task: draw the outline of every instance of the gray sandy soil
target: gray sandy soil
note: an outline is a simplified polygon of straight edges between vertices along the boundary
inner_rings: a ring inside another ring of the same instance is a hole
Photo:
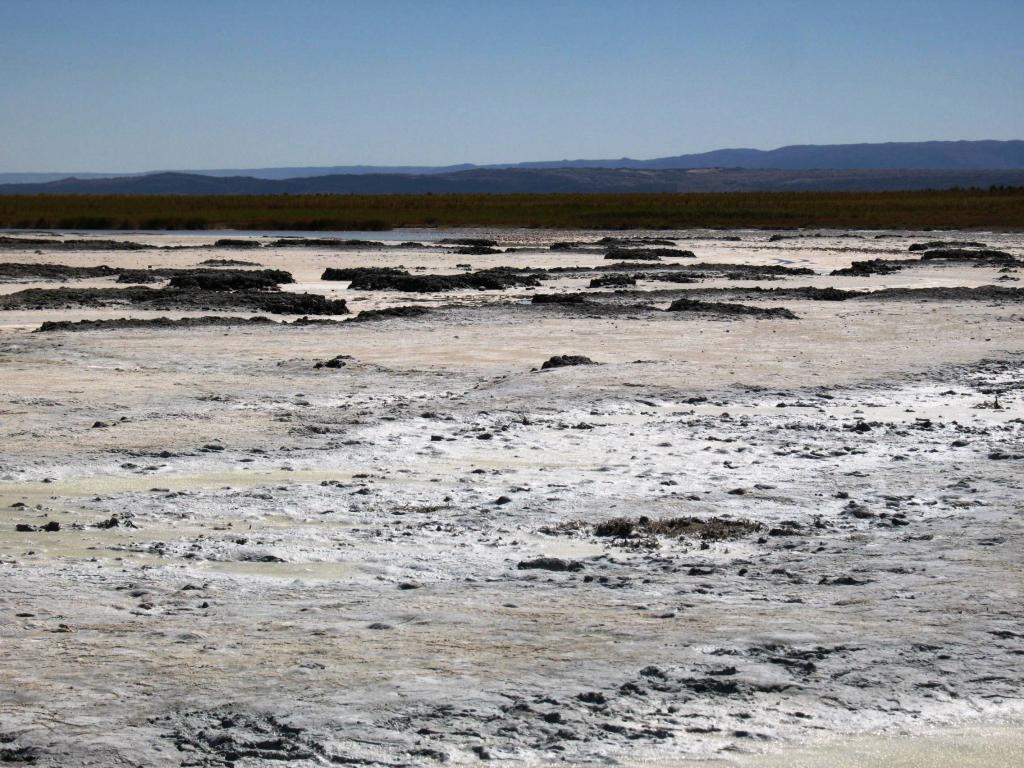
[[[254,316],[251,311],[146,310],[121,306],[7,310],[0,319],[0,762],[46,766],[258,766],[502,764],[708,765],[1019,765],[1024,747],[1024,571],[1024,300],[929,292],[822,302],[793,294],[759,295],[750,288],[832,287],[844,290],[1017,287],[1024,268],[930,263],[870,277],[831,276],[857,259],[908,259],[911,242],[974,239],[1024,259],[1024,237],[991,233],[820,233],[772,243],[764,232],[640,233],[673,239],[699,263],[807,266],[815,273],[754,282],[707,275],[691,286],[645,278],[624,292],[586,287],[605,261],[602,250],[550,251],[549,243],[622,233],[475,230],[445,235],[492,238],[514,252],[466,256],[432,245],[438,233],[394,233],[423,247],[214,249],[209,235],[100,235],[102,239],[194,247],[160,250],[41,248],[0,255],[0,260],[122,269],[197,267],[203,260],[241,258],[296,276],[280,290],[346,300],[350,311],[415,305],[430,312],[366,322],[295,324],[288,314],[261,324],[109,327],[35,333],[44,321]],[[437,275],[463,272],[501,266],[585,269],[545,275],[542,287],[426,294],[357,290],[319,278],[325,267],[398,267]],[[674,300],[693,299],[789,309],[798,319],[662,311]],[[115,288],[113,276],[0,282],[0,295],[32,288]],[[586,305],[530,304],[537,293],[587,293]],[[554,355],[580,355],[598,363],[534,371]]]

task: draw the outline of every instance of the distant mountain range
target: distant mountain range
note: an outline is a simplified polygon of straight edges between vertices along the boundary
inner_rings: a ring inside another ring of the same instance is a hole
[[[954,187],[1024,186],[1024,170],[998,171],[952,171],[824,170],[798,171],[728,169],[659,170],[583,168],[515,169],[480,169],[450,173],[418,174],[344,174],[277,180],[248,177],[214,177],[196,174],[162,173],[140,176],[91,179],[70,179],[39,184],[0,185],[0,194],[209,195],[337,194],[549,193],[728,192],[757,191],[874,191],[928,189],[946,189]]]
[[[820,191],[946,188],[956,186],[1024,185],[1024,140],[788,146],[773,150],[731,149],[647,160],[565,160],[479,166],[353,166],[232,169],[136,174],[0,174],[0,194],[386,194],[409,193],[614,192],[801,190]]]

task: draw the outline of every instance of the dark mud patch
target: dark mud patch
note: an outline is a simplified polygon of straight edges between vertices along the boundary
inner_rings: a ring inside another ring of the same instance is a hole
[[[219,248],[246,249],[259,249],[261,246],[260,242],[254,240],[224,238],[215,240],[214,247]]]
[[[614,251],[618,251],[626,254],[622,258],[631,258],[630,253],[649,251],[655,252],[662,251],[666,254],[676,255],[682,251],[676,247],[676,242],[670,239],[653,237],[649,238],[640,237],[636,238],[603,237],[595,241],[561,241],[550,244],[547,248],[552,251],[572,251],[597,254]]]
[[[176,269],[126,269],[120,271],[117,278],[117,283],[130,284],[146,284],[162,282],[167,280],[175,274],[181,271]]]
[[[211,258],[198,263],[201,266],[216,267],[258,267],[263,265],[255,262],[237,259],[225,259]]]
[[[71,321],[44,322],[35,332],[40,333],[69,331],[73,332],[136,329],[188,329],[206,327],[220,327],[246,325],[255,326],[263,326],[277,324],[274,320],[264,317],[228,317],[206,316],[174,319],[164,317],[143,319],[129,318]]]
[[[575,305],[588,304],[586,294],[578,293],[556,294],[544,294],[536,294],[531,297],[531,304],[552,304]]]
[[[697,539],[703,541],[719,541],[735,539],[752,534],[762,529],[760,524],[746,519],[681,517],[657,519],[642,516],[635,519],[623,517],[612,519],[595,525],[593,531],[596,536],[623,539],[638,539],[654,537]]]
[[[261,270],[227,271],[215,270],[198,270],[181,273],[170,278],[169,287],[173,288],[212,291],[257,290],[276,289],[278,285],[296,282],[291,274],[283,270],[263,269]]]
[[[908,249],[910,252],[925,251],[942,248],[988,248],[986,243],[970,241],[930,241],[928,242],[911,244]]]
[[[589,284],[589,288],[620,287],[636,286],[637,276],[621,273],[612,273],[614,274],[603,275],[592,279]]]
[[[428,293],[470,289],[481,290],[501,290],[513,287],[535,287],[541,285],[538,274],[505,268],[497,268],[467,273],[446,275],[438,274],[412,274],[405,270],[388,268],[359,268],[341,269],[327,268],[320,279],[330,281],[350,281],[350,288],[354,290],[389,290],[408,292]]]
[[[944,248],[925,251],[918,259],[875,259],[852,262],[850,267],[834,270],[831,274],[835,276],[866,276],[890,274],[904,269],[939,263],[984,266],[1010,266],[1023,263],[1007,252],[989,249]]]
[[[271,269],[249,270],[197,269],[159,268],[142,270],[136,269],[119,270],[117,282],[128,284],[148,284],[169,280],[169,287],[217,291],[274,289],[280,284],[294,283],[294,277],[286,271]]]
[[[526,310],[533,313],[543,313],[565,318],[570,317],[585,319],[653,319],[665,314],[656,307],[645,303],[641,303],[614,301],[618,293],[591,293],[587,294],[540,294],[549,298],[533,301],[533,296],[528,303],[516,302],[492,304],[477,309],[482,310]]]
[[[130,306],[148,310],[181,311],[238,310],[278,314],[315,315],[339,315],[348,313],[345,300],[331,300],[319,295],[261,291],[212,291],[177,289],[153,289],[139,286],[124,288],[80,288],[28,289],[0,297],[0,310],[27,310],[119,307]]]
[[[980,286],[976,288],[890,288],[880,291],[873,291],[854,297],[860,300],[871,301],[1003,301],[1015,302],[1024,301],[1024,288],[1006,288],[999,286]]]
[[[584,365],[597,365],[598,363],[585,356],[575,355],[559,355],[550,358],[542,364],[541,370],[547,370],[556,368],[577,366]]]
[[[786,299],[836,301],[844,301],[868,294],[871,292],[836,289],[831,287],[823,288],[802,287],[798,288],[765,288],[757,286],[748,288],[705,288],[686,291],[687,295],[706,297],[738,299],[743,300]]]
[[[677,284],[695,284],[709,276],[703,273],[684,274],[664,272],[665,273],[640,273],[636,276],[640,279],[644,279],[659,282],[667,282]]]
[[[921,261],[927,262],[936,260],[966,263],[975,263],[980,262],[1006,264],[1016,263],[1017,259],[1007,252],[989,249],[973,250],[958,248],[945,248],[926,251],[921,257]]]
[[[0,281],[15,280],[34,280],[61,281],[75,279],[83,279],[111,277],[117,274],[120,270],[104,265],[80,267],[58,264],[39,264],[10,262],[0,263]]]
[[[349,762],[330,753],[325,745],[302,728],[287,723],[275,715],[257,712],[242,712],[226,708],[207,710],[197,710],[162,719],[173,727],[167,737],[172,740],[179,751],[192,756],[186,764],[205,766],[229,766],[243,760],[262,765],[295,762],[320,765],[341,764]]]
[[[30,746],[20,746],[14,743],[18,738],[13,735],[0,733],[0,763],[19,765],[35,765],[43,755],[42,751]]]
[[[336,249],[383,248],[382,242],[356,239],[320,238],[286,237],[268,243],[265,247],[272,248],[327,248]]]
[[[780,738],[778,712],[785,712],[801,733],[818,731],[839,719],[869,713],[889,718],[897,714],[919,717],[921,713],[909,699],[927,689],[957,697],[979,695],[990,699],[1009,690],[1016,678],[979,675],[968,684],[955,687],[936,672],[958,662],[938,646],[910,642],[895,660],[853,645],[795,645],[769,643],[753,646],[711,645],[692,661],[679,665],[667,654],[637,662],[621,664],[621,672],[603,680],[584,679],[523,686],[491,704],[454,702],[405,705],[382,722],[390,741],[405,733],[419,736],[409,753],[439,761],[451,760],[450,752],[469,751],[482,758],[539,755],[541,763],[589,764],[603,762],[615,765],[618,755],[633,756],[641,745],[673,742],[679,745],[705,741],[708,747],[728,751],[739,749],[734,739],[761,741]]]
[[[611,270],[635,273],[638,278],[651,280],[674,281],[684,281],[679,279],[679,275],[699,279],[763,280],[779,279],[790,276],[807,276],[816,274],[813,269],[802,267],[788,267],[781,265],[743,265],[700,262],[692,264],[659,264],[654,267],[625,263],[619,263],[595,267],[592,271],[600,271]]]
[[[368,322],[379,321],[396,318],[412,318],[421,317],[430,313],[430,310],[426,307],[411,305],[400,306],[371,310],[363,310],[356,316],[346,322]]]
[[[265,327],[270,325],[289,326],[324,325],[340,325],[340,321],[303,317],[290,322],[286,321],[278,321],[265,317],[204,316],[203,317],[169,318],[124,318],[93,320],[44,322],[35,332],[39,333],[56,332],[76,332],[141,329],[154,329],[183,330],[208,327],[257,326]]]
[[[601,246],[630,247],[661,246],[675,246],[675,241],[667,238],[652,236],[621,237],[615,236],[607,236],[599,239],[596,244]]]
[[[487,247],[494,248],[499,244],[496,240],[484,238],[443,238],[437,242],[442,245],[453,245],[473,247]]]
[[[843,276],[866,277],[876,275],[885,275],[894,273],[899,271],[909,264],[914,263],[919,263],[919,260],[902,260],[873,259],[852,262],[850,267],[833,270],[830,274],[834,276]]]
[[[779,279],[791,276],[811,276],[816,274],[813,269],[805,267],[789,267],[782,265],[736,265],[712,263],[700,263],[692,265],[693,270],[706,273],[707,277],[715,278],[722,277],[731,280],[764,280]]]
[[[608,260],[630,260],[659,261],[663,258],[695,258],[695,254],[691,251],[672,248],[628,248],[612,247],[606,252],[604,258]]]
[[[321,369],[325,368],[330,369],[339,369],[347,366],[349,360],[354,360],[354,357],[350,355],[340,354],[325,361],[319,361],[313,365],[314,369]]]
[[[411,753],[446,762],[448,749],[467,750],[483,760],[511,754],[544,756],[540,764],[563,763],[572,765],[597,763],[618,764],[615,754],[634,755],[639,746],[662,742],[692,742],[705,734],[724,734],[752,738],[760,736],[749,730],[752,717],[747,710],[756,709],[791,688],[798,687],[798,679],[765,679],[741,673],[721,662],[684,670],[648,664],[622,675],[597,690],[574,681],[565,687],[542,688],[506,698],[512,701],[491,706],[448,704],[426,704],[393,716],[388,724],[396,730],[420,735],[423,739]],[[728,706],[730,710],[711,710],[715,704]]]
[[[768,288],[756,287],[739,289],[729,288],[717,288],[697,289],[687,292],[694,295],[709,296],[726,296],[743,299],[795,299],[817,301],[972,301],[1017,302],[1024,301],[1024,288],[1008,287],[987,285],[976,287],[895,288],[872,291],[849,291],[832,287],[824,288],[803,287],[799,288]]]
[[[485,246],[465,246],[454,249],[454,253],[460,255],[490,255],[504,253],[501,249]]]
[[[711,278],[724,278],[738,280],[757,280],[776,279],[791,276],[807,276],[816,274],[814,270],[806,267],[789,267],[782,265],[752,265],[705,262],[691,263],[676,263],[668,262],[653,264],[622,261],[614,263],[589,266],[578,265],[554,267],[522,267],[506,266],[495,268],[497,270],[535,275],[581,275],[589,273],[618,272],[642,279],[666,279],[665,275],[682,274],[700,279]]]
[[[63,240],[53,239],[0,236],[0,250],[33,250],[80,251],[84,250],[95,251],[137,251],[154,249],[157,247],[130,241],[120,241],[100,239],[71,239]]]
[[[519,561],[516,566],[518,570],[541,570],[561,572],[577,572],[583,569],[583,564],[578,561],[552,557],[539,557],[532,559]]]
[[[761,308],[741,304],[717,302],[707,302],[683,298],[673,301],[666,311],[682,313],[708,315],[718,317],[739,317],[785,319],[799,319],[792,311],[782,307]]]
[[[352,268],[328,268],[321,274],[321,280],[328,281],[369,281],[377,279],[382,280],[402,276],[406,276],[410,274],[407,270],[388,267],[354,267]]]

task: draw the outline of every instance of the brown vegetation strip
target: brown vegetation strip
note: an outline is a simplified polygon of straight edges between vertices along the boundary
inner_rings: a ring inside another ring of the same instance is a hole
[[[774,193],[425,195],[160,196],[38,195],[0,195],[0,228],[136,229],[379,230],[400,227],[454,227],[649,228],[734,227],[792,228],[796,227],[987,229],[1024,230],[1024,188],[860,193]]]

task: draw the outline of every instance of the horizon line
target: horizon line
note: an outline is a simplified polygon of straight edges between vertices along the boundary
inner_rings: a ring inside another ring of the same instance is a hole
[[[1012,143],[1024,141],[1024,137],[1012,139],[933,139],[897,141],[785,144],[765,149],[754,147],[723,147],[701,151],[662,155],[646,158],[637,158],[628,156],[599,158],[565,158],[546,160],[501,161],[488,163],[463,162],[434,164],[414,163],[377,164],[369,162],[334,163],[321,165],[311,164],[294,165],[290,164],[254,166],[230,166],[214,168],[164,168],[135,171],[98,171],[82,170],[76,171],[0,170],[1,175],[47,175],[66,174],[62,178],[78,178],[78,174],[100,175],[114,177],[143,176],[167,173],[193,174],[200,175],[211,172],[250,171],[264,171],[288,169],[300,170],[363,167],[381,169],[421,168],[444,169],[474,169],[493,168],[531,164],[572,163],[625,161],[632,162],[649,162],[687,156],[704,155],[719,152],[745,151],[768,153],[791,148],[822,147],[884,146],[898,144]]]

